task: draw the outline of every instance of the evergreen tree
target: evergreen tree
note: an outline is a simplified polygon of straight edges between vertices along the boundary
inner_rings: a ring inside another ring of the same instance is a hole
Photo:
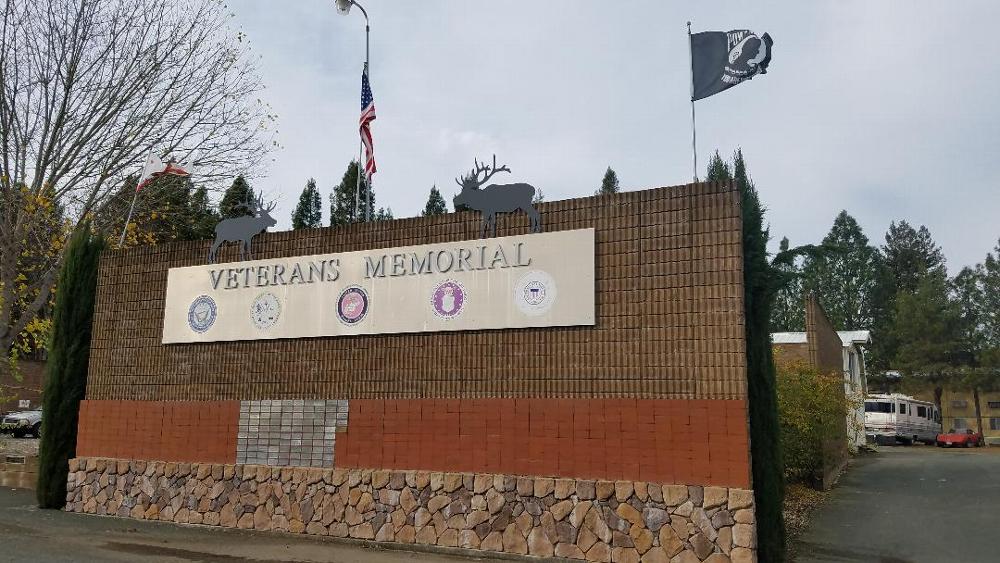
[[[988,253],[984,262],[962,269],[952,282],[952,292],[961,312],[961,319],[963,347],[971,357],[969,363],[976,366],[984,366],[1000,370],[1000,300],[1000,240],[993,253]]]
[[[895,321],[892,326],[893,338],[898,344],[892,365],[902,371],[907,377],[919,378],[934,385],[936,402],[940,405],[941,389],[961,362],[961,354],[956,352],[961,348],[962,326],[961,311],[957,302],[950,298],[948,284],[944,274],[940,272],[923,277],[913,293],[900,292],[896,300]]]
[[[881,266],[877,271],[877,278],[872,301],[873,341],[869,364],[876,369],[890,369],[890,359],[895,357],[898,344],[893,327],[896,301],[898,293],[913,293],[926,275],[945,275],[945,260],[940,248],[934,242],[928,229],[924,226],[914,229],[904,220],[898,223],[892,222],[885,236],[885,244],[881,250]]]
[[[218,214],[212,206],[208,196],[207,190],[203,185],[195,190],[190,196],[189,212],[191,220],[190,239],[194,240],[212,238],[214,235],[214,229],[220,219]]]
[[[133,246],[139,244],[155,244],[177,240],[198,240],[212,237],[219,218],[212,206],[205,187],[195,189],[189,177],[165,175],[151,180],[136,196],[134,210],[127,229],[124,246]],[[116,193],[97,212],[97,216],[105,218],[108,224],[120,229],[128,213],[135,192],[137,177],[130,177],[121,185]],[[119,233],[108,233],[109,240],[117,246]]]
[[[344,225],[358,221],[364,221],[366,217],[365,196],[367,194],[367,204],[373,211],[371,215],[373,220],[379,220],[380,211],[384,220],[386,211],[382,210],[376,210],[374,190],[369,190],[364,174],[361,178],[361,189],[360,210],[355,211],[355,195],[357,191],[357,185],[359,168],[357,161],[351,160],[342,178],[341,183],[336,186],[330,196],[331,226]]]
[[[438,190],[435,184],[430,190],[429,198],[422,213],[422,216],[428,216],[445,214],[448,213],[446,203],[439,190]]]
[[[874,323],[874,296],[878,281],[881,264],[878,250],[871,246],[857,221],[844,210],[836,218],[829,234],[823,239],[822,252],[809,256],[804,263],[804,290],[815,292],[836,330],[872,330]]]
[[[916,230],[903,219],[900,223],[892,222],[885,236],[885,245],[881,248],[890,284],[898,291],[914,292],[925,275],[932,274],[941,274],[945,272],[945,259],[940,247],[935,244],[927,227],[922,225]]]
[[[804,298],[802,287],[801,266],[794,258],[786,263],[772,263],[777,273],[782,274],[787,281],[777,288],[774,303],[772,310],[770,328],[771,332],[800,331],[805,331],[805,321]],[[789,240],[786,236],[780,241],[779,252],[783,253],[790,252],[789,245]]]
[[[758,528],[757,533],[758,558],[762,561],[782,563],[785,553],[785,535],[782,508],[784,496],[784,483],[777,409],[776,374],[773,360],[769,327],[771,315],[770,311],[778,278],[768,262],[766,245],[770,235],[764,225],[764,209],[754,185],[748,174],[742,151],[737,149],[732,167],[734,179],[740,192],[742,216],[743,242],[744,313],[747,362],[751,455],[751,463]],[[714,161],[710,166],[709,179],[714,181],[712,167],[718,176],[723,172]]]
[[[600,188],[596,191],[595,195],[601,195],[619,193],[620,189],[619,182],[616,172],[609,166],[606,171],[602,180]]]
[[[721,157],[717,149],[714,154],[710,157],[706,181],[713,182],[725,181],[732,180],[732,173],[728,164]]]
[[[85,391],[99,258],[104,246],[103,240],[92,232],[88,224],[77,230],[70,242],[58,281],[54,318],[43,399],[45,418],[39,453],[38,481],[36,495],[41,508],[60,508],[65,505],[69,458],[75,457],[79,406]]]
[[[301,194],[297,205],[292,216],[292,229],[315,228],[322,226],[321,198],[314,179],[310,178],[307,182]]]
[[[249,202],[253,201],[256,196],[255,192],[243,176],[237,176],[231,186],[225,191],[222,199],[219,204],[219,214],[222,219],[240,217],[251,214],[244,206]]]

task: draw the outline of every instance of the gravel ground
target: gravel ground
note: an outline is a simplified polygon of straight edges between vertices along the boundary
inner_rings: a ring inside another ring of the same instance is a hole
[[[7,434],[0,434],[0,454],[7,455],[37,455],[39,440],[34,438],[26,438],[16,439]]]

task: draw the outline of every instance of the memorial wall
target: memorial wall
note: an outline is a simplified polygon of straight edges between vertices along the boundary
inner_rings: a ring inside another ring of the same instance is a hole
[[[81,407],[77,456],[71,463],[67,510],[169,521],[594,560],[752,561],[755,532],[748,433],[739,194],[730,184],[702,183],[539,204],[542,233],[531,233],[524,215],[500,216],[498,238],[478,239],[479,216],[468,213],[266,234],[254,238],[252,260],[238,261],[237,246],[224,247],[214,264],[207,264],[209,241],[181,242],[107,253],[101,263],[86,399]]]

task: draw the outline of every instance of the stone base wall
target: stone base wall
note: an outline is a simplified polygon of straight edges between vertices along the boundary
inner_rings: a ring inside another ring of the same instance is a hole
[[[433,545],[538,556],[553,556],[593,561],[749,563],[755,560],[756,530],[752,490],[735,488],[668,485],[629,481],[602,481],[515,476],[511,475],[356,469],[335,469],[79,458],[70,461],[66,511],[246,529],[268,530],[399,543]]]

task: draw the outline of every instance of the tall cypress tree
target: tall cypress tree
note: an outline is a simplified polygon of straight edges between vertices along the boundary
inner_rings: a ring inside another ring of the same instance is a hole
[[[225,191],[222,199],[219,204],[219,213],[222,219],[229,218],[242,217],[251,213],[243,206],[255,198],[256,193],[242,175],[236,177],[232,185]]]
[[[764,210],[755,187],[748,174],[741,149],[736,151],[732,168],[722,160],[717,151],[710,160],[707,177],[708,181],[725,181],[734,180],[740,192],[742,217],[744,299],[751,457],[751,467],[758,527],[757,533],[758,561],[781,563],[785,555],[785,533],[782,509],[784,494],[784,483],[777,409],[776,379],[769,328],[772,304],[780,276],[773,271],[767,259],[766,245],[769,235],[763,221]]]
[[[434,184],[430,190],[429,197],[421,216],[427,216],[438,215],[447,213],[447,208],[446,203],[440,192]]]
[[[321,198],[314,179],[310,178],[307,182],[301,194],[297,205],[292,216],[292,229],[313,228],[321,227],[322,223]]]
[[[40,508],[61,508],[65,503],[69,459],[75,456],[79,405],[85,393],[99,258],[104,246],[103,238],[92,233],[89,225],[84,225],[71,239],[58,281],[50,350],[46,370],[46,381],[43,396],[44,424],[40,447],[39,469],[36,495]]]
[[[742,207],[744,270],[744,298],[747,350],[748,390],[752,467],[756,513],[758,520],[758,560],[779,563],[785,559],[785,534],[783,517],[784,481],[779,438],[780,434],[777,411],[776,377],[769,330],[770,310],[776,288],[767,258],[766,245],[769,235],[763,220],[764,210],[754,185],[749,177],[741,150],[737,150],[734,160],[734,178],[740,191]]]

